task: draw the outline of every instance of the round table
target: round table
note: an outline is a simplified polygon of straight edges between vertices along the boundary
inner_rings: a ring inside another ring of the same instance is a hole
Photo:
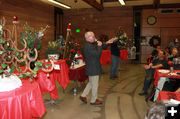
[[[30,119],[35,118],[42,117],[46,110],[45,105],[44,107],[44,102],[42,98],[41,93],[39,86],[37,82],[30,82],[27,80],[22,80],[22,86],[11,91],[0,92],[0,119]]]

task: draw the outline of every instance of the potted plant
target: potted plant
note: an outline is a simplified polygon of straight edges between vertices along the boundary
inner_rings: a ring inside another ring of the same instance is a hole
[[[48,48],[46,52],[48,59],[52,60],[53,61],[57,61],[62,54],[63,52],[60,47],[58,41],[49,41],[48,44]]]

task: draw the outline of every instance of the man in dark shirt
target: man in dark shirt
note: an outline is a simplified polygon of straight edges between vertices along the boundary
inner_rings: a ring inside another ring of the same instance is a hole
[[[146,73],[144,83],[143,91],[140,93],[139,94],[140,96],[149,94],[147,93],[150,85],[153,79],[155,71],[155,69],[167,69],[168,65],[168,63],[165,59],[165,52],[163,50],[159,50],[158,53],[158,59],[153,60],[153,62],[148,65],[144,65],[144,66]]]
[[[115,43],[114,41],[111,45],[111,65],[110,78],[113,80],[117,78],[116,73],[119,63],[120,51],[120,50],[117,44],[117,40]]]

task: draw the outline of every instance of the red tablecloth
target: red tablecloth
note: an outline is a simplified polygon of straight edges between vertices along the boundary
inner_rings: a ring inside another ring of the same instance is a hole
[[[88,77],[85,73],[85,66],[80,67],[75,69],[70,69],[69,74],[70,80],[77,80],[83,82],[81,81],[85,81]]]
[[[167,75],[170,73],[162,73],[158,71],[162,69],[156,69],[154,76],[155,79],[154,84],[156,88],[157,86],[157,84],[161,76],[162,77],[175,78],[180,79],[180,75]],[[180,72],[180,70],[174,70],[174,72]]]
[[[67,65],[65,60],[60,60],[56,62],[54,62],[55,65],[59,65],[60,69],[60,70],[53,69],[53,71],[49,72],[51,73],[47,73],[41,70],[38,71],[36,80],[34,80],[38,83],[42,94],[46,92],[49,92],[50,94],[50,98],[51,96],[54,100],[58,99],[58,94],[56,86],[56,79],[59,83],[63,88],[63,89],[67,89],[66,88],[69,82],[69,74],[68,76],[69,69]],[[23,69],[24,69],[24,67],[20,68]],[[44,61],[46,60],[42,60],[40,61]],[[16,73],[18,73],[17,70]],[[46,63],[48,63],[47,61]],[[49,77],[48,75],[49,74]]]
[[[161,101],[162,100],[167,100],[174,99],[180,101],[180,93],[173,92],[161,91],[160,90],[157,102]]]
[[[38,83],[34,82],[30,83],[28,80],[24,80],[22,81],[23,85],[21,87],[11,91],[1,92],[0,93],[0,119],[29,119],[41,117],[45,113],[46,109],[44,105],[43,98],[42,100],[41,94]]]
[[[65,60],[60,60],[56,62],[54,62],[55,65],[59,65],[60,69],[60,70],[53,69],[53,71],[49,73],[49,77],[48,78],[47,73],[43,72],[42,70],[38,72],[37,81],[39,83],[42,93],[46,92],[50,92],[50,96],[54,99],[56,100],[58,98],[58,94],[56,86],[56,81],[60,82],[59,83],[63,88],[65,90],[69,82],[69,76],[68,74],[69,70]]]
[[[111,51],[109,50],[103,50],[101,56],[100,61],[102,65],[106,65],[107,63],[111,64]],[[127,60],[128,52],[127,50],[120,50],[120,57],[121,59],[126,61]]]
[[[111,64],[111,51],[109,50],[103,50],[101,56],[100,61],[102,65],[106,65],[107,63]]]
[[[127,60],[128,52],[127,50],[120,50],[120,57],[121,59],[126,61]]]

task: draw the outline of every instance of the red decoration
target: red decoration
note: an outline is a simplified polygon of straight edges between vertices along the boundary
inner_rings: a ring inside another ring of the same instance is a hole
[[[71,30],[70,25],[71,27],[71,23],[69,23],[67,27],[67,30]]]
[[[13,23],[15,24],[20,23],[18,21],[18,17],[17,16],[13,16]]]
[[[18,17],[17,16],[13,16],[13,21],[18,21]]]

